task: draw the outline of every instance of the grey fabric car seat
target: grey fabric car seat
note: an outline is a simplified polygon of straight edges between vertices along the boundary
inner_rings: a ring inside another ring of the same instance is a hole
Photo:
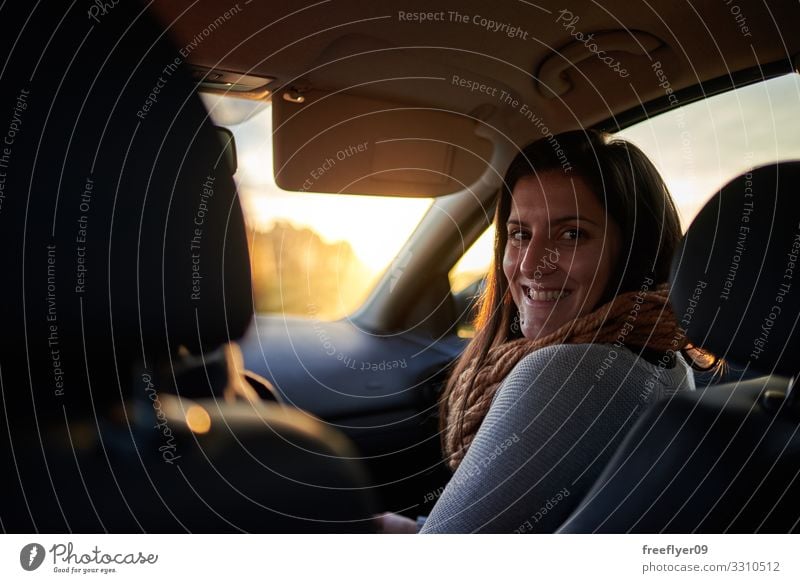
[[[800,369],[800,198],[796,195],[800,180],[800,162],[786,162],[760,167],[730,182],[707,204],[686,233],[672,268],[672,303],[691,341],[766,376],[710,387],[703,391],[678,394],[651,407],[639,420],[580,506],[560,529],[567,533],[600,532],[741,532],[798,532],[800,525],[800,395],[796,383]]]
[[[85,7],[54,4],[13,5],[0,8],[0,54],[7,56],[0,72],[0,174],[0,240],[5,278],[0,290],[0,407],[0,462],[4,471],[0,492],[0,528],[6,532],[313,532],[372,531],[371,502],[362,468],[353,460],[354,450],[342,436],[307,415],[272,404],[221,402],[208,387],[182,387],[195,398],[186,400],[174,373],[182,354],[206,354],[243,335],[252,317],[249,259],[243,218],[231,172],[222,156],[218,138],[184,68],[183,56],[167,43],[167,29],[154,23],[138,3],[120,3],[95,20],[87,18]]]

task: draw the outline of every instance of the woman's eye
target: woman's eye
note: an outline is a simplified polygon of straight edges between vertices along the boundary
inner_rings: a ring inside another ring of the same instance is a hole
[[[523,241],[527,240],[527,235],[524,231],[520,230],[511,230],[508,235],[508,241],[512,244],[517,246],[521,245]]]
[[[570,228],[563,231],[563,232],[560,238],[564,240],[575,241],[584,238],[585,234],[583,230],[578,228]]]

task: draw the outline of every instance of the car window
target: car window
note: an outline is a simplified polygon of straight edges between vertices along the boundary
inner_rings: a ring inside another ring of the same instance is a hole
[[[727,182],[751,168],[771,162],[800,158],[800,75],[791,74],[748,86],[674,109],[625,129],[616,135],[635,143],[646,153],[662,173],[679,210],[684,231],[716,191]]]
[[[676,203],[684,231],[716,190],[728,181],[750,168],[774,161],[800,158],[800,75],[791,74],[755,84],[679,107],[636,124],[616,134],[640,147],[659,169]],[[492,226],[471,246],[450,272],[451,292],[458,294],[487,273],[491,263],[494,231]]]
[[[461,258],[454,266],[449,273],[449,278],[452,292],[456,294],[466,289],[477,280],[483,278],[488,271],[492,260],[495,229],[492,225],[470,246]]]
[[[205,95],[204,100],[215,122],[232,130],[236,141],[238,168],[235,177],[244,209],[250,246],[255,306],[258,312],[305,316],[326,320],[338,319],[354,311],[362,303],[431,205],[432,199],[337,195],[287,192],[277,187],[273,177],[271,131],[271,108],[268,103],[254,103],[241,99]]]

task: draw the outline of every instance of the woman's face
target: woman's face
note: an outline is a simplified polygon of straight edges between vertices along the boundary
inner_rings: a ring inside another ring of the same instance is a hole
[[[581,177],[569,177],[555,171],[521,178],[513,189],[511,211],[506,225],[508,237],[504,256],[503,267],[512,297],[519,311],[522,334],[530,340],[551,333],[566,323],[596,308],[608,284],[620,253],[621,237],[618,225],[606,212],[598,198]]]

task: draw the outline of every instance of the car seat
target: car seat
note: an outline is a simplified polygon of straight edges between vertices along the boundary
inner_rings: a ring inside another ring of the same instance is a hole
[[[244,398],[231,402],[200,386],[182,387],[175,374],[186,358],[200,359],[240,337],[248,327],[253,312],[247,240],[240,202],[218,138],[183,65],[187,53],[170,46],[167,27],[155,24],[139,3],[120,3],[92,20],[80,6],[43,5],[3,7],[0,40],[6,60],[0,72],[0,174],[0,234],[5,276],[0,291],[2,338],[0,349],[0,461],[4,470],[0,492],[0,526],[4,532],[373,532],[368,481],[350,443],[342,435],[301,411]]]
[[[798,532],[800,522],[800,396],[796,386],[800,364],[800,262],[800,199],[796,193],[800,178],[800,161],[771,164],[752,170],[728,183],[710,200],[687,231],[673,261],[671,298],[674,310],[691,341],[721,357],[743,364],[742,372],[758,371],[762,376],[714,386],[695,392],[681,392],[654,405],[641,416],[584,500],[560,529],[563,533],[663,533],[775,533]]]

